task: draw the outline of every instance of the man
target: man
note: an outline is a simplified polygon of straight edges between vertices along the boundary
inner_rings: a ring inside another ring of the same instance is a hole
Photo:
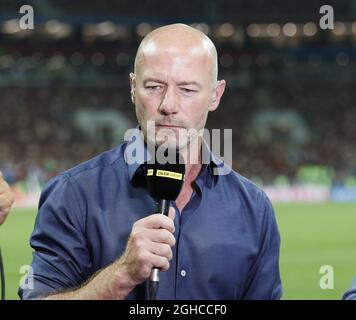
[[[14,196],[9,186],[5,180],[3,179],[1,171],[0,172],[0,224],[1,226],[4,222],[10,211],[12,205],[14,201]]]
[[[344,293],[343,297],[341,298],[344,300],[356,300],[356,278],[354,278],[353,281],[352,287]]]
[[[30,242],[35,251],[33,259],[33,288],[20,288],[19,294],[24,299],[38,298],[59,299],[147,299],[147,280],[153,267],[160,268],[160,285],[156,299],[279,299],[281,295],[281,284],[278,265],[280,240],[272,206],[265,194],[252,183],[233,171],[223,175],[214,174],[215,170],[227,166],[217,159],[194,131],[178,139],[181,129],[204,129],[208,113],[217,109],[225,88],[225,80],[217,81],[217,52],[211,40],[199,31],[183,24],[175,24],[156,29],[145,37],[140,45],[136,56],[134,73],[130,74],[131,95],[140,127],[132,135],[128,142],[64,173],[50,182],[42,193],[35,228]],[[165,142],[169,148],[179,149],[186,162],[185,180],[178,198],[173,203],[168,216],[153,214],[155,203],[146,190],[144,173],[146,157],[139,163],[129,161],[132,149],[138,154],[147,154],[148,144],[160,148]],[[208,150],[209,160],[207,164],[202,163],[202,149]],[[149,122],[154,123],[154,134],[150,133]],[[199,148],[188,148],[197,141]]]

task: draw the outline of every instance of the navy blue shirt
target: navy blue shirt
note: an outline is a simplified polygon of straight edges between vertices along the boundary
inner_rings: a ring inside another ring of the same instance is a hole
[[[194,192],[181,213],[173,202],[176,211],[175,222],[175,232],[176,244],[173,248],[173,259],[170,263],[170,270],[160,273],[160,286],[156,299],[280,299],[282,291],[279,269],[279,257],[280,239],[272,205],[264,192],[251,182],[234,171],[224,175],[215,175],[213,170],[228,166],[211,153],[211,162],[203,167],[195,182]],[[121,256],[125,248],[133,223],[138,220],[154,213],[155,202],[147,193],[144,184],[143,166],[139,163],[126,163],[126,152],[135,142],[139,152],[145,153],[146,148],[137,131],[131,140],[110,151],[104,153],[63,173],[50,181],[44,189],[41,195],[38,214],[30,242],[34,250],[32,263],[33,273],[33,289],[19,288],[19,294],[22,299],[31,299],[66,289],[78,287],[96,272],[105,267]],[[127,299],[147,299],[147,282],[138,286],[128,295]]]

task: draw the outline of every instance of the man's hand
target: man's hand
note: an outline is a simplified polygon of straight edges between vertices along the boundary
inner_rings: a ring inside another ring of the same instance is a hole
[[[12,205],[14,201],[14,196],[9,186],[5,180],[3,180],[2,174],[0,170],[0,225],[4,222],[6,218],[10,211]]]
[[[135,283],[140,284],[149,278],[152,268],[156,267],[164,271],[169,270],[169,262],[173,256],[171,247],[175,245],[175,239],[173,235],[175,229],[174,224],[175,210],[171,206],[168,217],[161,214],[154,214],[139,220],[134,224],[130,235],[126,249],[123,255],[120,259],[120,265],[124,267],[130,277]]]

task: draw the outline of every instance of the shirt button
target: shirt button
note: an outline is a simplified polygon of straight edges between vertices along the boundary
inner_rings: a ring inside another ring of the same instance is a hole
[[[186,275],[186,271],[185,270],[181,270],[180,274],[181,274],[182,277],[185,277]]]

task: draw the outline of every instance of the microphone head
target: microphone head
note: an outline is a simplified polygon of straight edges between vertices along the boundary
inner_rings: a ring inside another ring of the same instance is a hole
[[[148,163],[146,176],[147,188],[151,196],[157,200],[162,199],[173,201],[177,198],[181,190],[184,181],[185,167],[184,161],[182,155],[176,152],[176,158],[174,163],[159,164],[158,162],[152,164]]]

